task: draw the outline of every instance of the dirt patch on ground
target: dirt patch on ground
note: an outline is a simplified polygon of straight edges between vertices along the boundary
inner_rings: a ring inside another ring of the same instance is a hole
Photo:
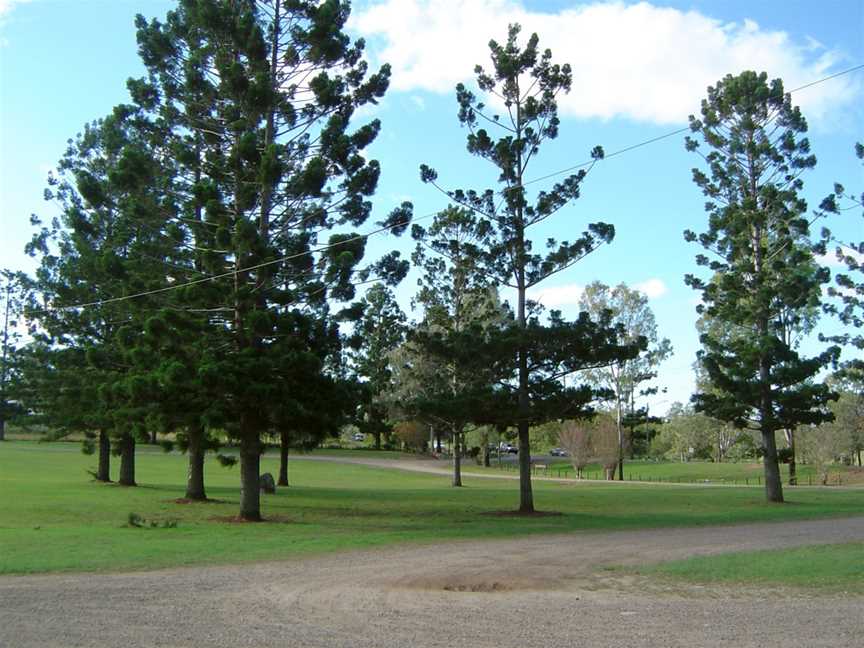
[[[264,524],[268,523],[283,524],[289,524],[297,522],[288,516],[273,515],[259,520],[251,520],[239,517],[240,516],[216,516],[209,518],[211,521],[232,524]]]
[[[538,511],[524,512],[516,510],[518,511],[488,511],[480,513],[480,515],[496,517],[507,517],[530,518],[561,517],[564,513],[553,511]]]
[[[209,498],[202,500],[197,499],[181,498],[176,498],[178,499],[165,500],[169,503],[184,505],[191,504],[222,504],[227,502],[225,500],[213,499]]]
[[[522,576],[514,576],[500,575],[496,578],[491,578],[487,575],[479,574],[450,574],[436,576],[428,575],[408,577],[393,581],[389,586],[393,589],[452,592],[489,593],[524,591],[548,591],[561,588],[553,581]]]
[[[633,574],[629,567],[687,556],[861,540],[864,536],[864,518],[728,526],[574,534],[397,547],[332,554],[311,559],[217,567],[187,568],[128,574],[0,577],[0,645],[21,648],[115,647],[215,648],[297,646],[320,648],[415,646],[419,647],[528,648],[554,645],[639,648],[716,647],[860,646],[860,620],[864,615],[864,597],[838,594],[805,595],[792,590],[702,586],[669,582]]]

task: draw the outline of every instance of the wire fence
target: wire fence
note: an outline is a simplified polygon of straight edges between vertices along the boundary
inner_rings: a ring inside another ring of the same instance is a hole
[[[710,478],[686,476],[669,476],[645,474],[625,469],[623,481],[642,483],[691,484],[707,484],[749,486],[762,486],[765,481],[762,475],[739,477],[724,477]],[[535,476],[584,481],[608,481],[605,469],[583,469],[580,476],[572,466],[531,463],[531,474]],[[795,483],[783,484],[791,486],[834,486],[853,485],[857,482],[851,481],[848,476],[844,479],[843,473],[839,471],[829,472],[825,480],[810,472],[799,475]],[[519,473],[519,463],[498,461],[490,466],[506,472]],[[613,481],[618,481],[616,469],[616,477]]]

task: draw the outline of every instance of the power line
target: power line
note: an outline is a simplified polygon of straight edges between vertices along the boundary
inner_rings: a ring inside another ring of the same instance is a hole
[[[259,269],[337,247],[348,243],[366,239],[372,236],[400,227],[406,227],[410,224],[434,217],[438,211],[385,226],[364,234],[360,234],[334,244],[330,244],[246,267],[152,290],[68,306],[54,307],[30,312],[57,312],[104,305],[163,293],[182,288],[212,281]],[[690,130],[688,126],[633,144],[604,155],[604,159],[609,159],[634,150],[683,133]],[[516,188],[523,187],[582,168],[595,164],[598,160],[592,159],[522,183],[496,192],[499,196]],[[864,64],[860,64],[847,69],[803,85],[788,91],[791,94],[859,70],[864,69]]]
[[[605,155],[603,159],[608,159],[622,154],[657,142],[690,131],[690,127],[686,126],[669,132],[647,140],[628,146]],[[864,69],[864,64],[860,64],[795,88],[788,91],[788,95],[794,93],[859,70]],[[540,177],[524,182],[522,186],[528,185],[589,166],[596,161],[592,159]]]
[[[439,212],[433,212],[423,216],[385,226],[367,233],[354,236],[336,243],[316,247],[312,249],[285,256],[250,266],[236,269],[190,281],[123,296],[104,299],[74,305],[42,309],[41,312],[50,312],[63,311],[94,306],[99,306],[157,294],[233,276],[259,269],[344,245],[348,243],[368,238],[379,233],[433,217]]]

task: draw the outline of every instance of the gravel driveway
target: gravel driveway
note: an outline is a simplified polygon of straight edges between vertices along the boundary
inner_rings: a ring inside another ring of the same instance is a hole
[[[4,648],[55,647],[341,647],[403,646],[490,647],[670,647],[863,646],[864,597],[808,594],[799,592],[669,585],[602,569],[597,565],[630,565],[700,554],[864,539],[864,518],[697,528],[575,534],[503,540],[450,543],[434,547],[392,547],[274,563],[100,575],[94,574],[0,578],[0,645]]]

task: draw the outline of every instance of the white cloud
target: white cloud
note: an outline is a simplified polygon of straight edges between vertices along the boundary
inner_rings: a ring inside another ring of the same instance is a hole
[[[652,278],[633,285],[632,288],[643,293],[650,299],[658,298],[665,294],[668,290],[666,285],[660,278]]]
[[[826,266],[834,268],[846,268],[847,264],[843,261],[837,258],[836,251],[834,250],[830,250],[824,255],[818,255],[816,258],[817,263]],[[859,265],[864,264],[864,254],[860,253],[853,249],[847,246],[843,246],[842,251],[844,255],[853,258]]]
[[[565,306],[578,305],[581,296],[584,290],[584,286],[577,284],[565,284],[565,285],[545,287],[532,290],[528,292],[528,298],[539,303],[548,308],[559,308]]]
[[[559,308],[567,306],[577,306],[584,291],[584,285],[575,283],[544,287],[528,290],[528,298],[539,303],[548,308]],[[630,285],[634,289],[640,291],[650,299],[655,299],[667,293],[668,289],[664,281],[658,278],[651,278],[645,281]]]
[[[0,0],[0,18],[4,17],[11,12],[15,5],[22,4],[32,1],[30,0]]]
[[[419,110],[424,111],[426,107],[425,101],[423,97],[419,95],[411,95],[410,100]]]
[[[508,23],[519,22],[523,27],[523,37],[536,30],[542,48],[551,48],[555,61],[570,62],[573,68],[573,91],[559,101],[562,114],[583,118],[620,116],[646,122],[668,124],[684,122],[688,114],[696,113],[707,86],[728,74],[752,68],[782,79],[789,90],[836,71],[844,56],[808,37],[797,41],[784,32],[767,29],[750,20],[726,24],[702,13],[655,6],[648,3],[601,2],[565,9],[556,14],[528,11],[518,0],[383,0],[355,13],[349,26],[368,38],[370,51],[393,66],[393,89],[409,92],[421,90],[451,94],[456,83],[472,79],[474,64],[489,65],[488,39],[504,40]],[[794,98],[811,120],[822,120],[830,110],[836,115],[859,99],[863,84],[852,77],[843,77],[804,90]]]

